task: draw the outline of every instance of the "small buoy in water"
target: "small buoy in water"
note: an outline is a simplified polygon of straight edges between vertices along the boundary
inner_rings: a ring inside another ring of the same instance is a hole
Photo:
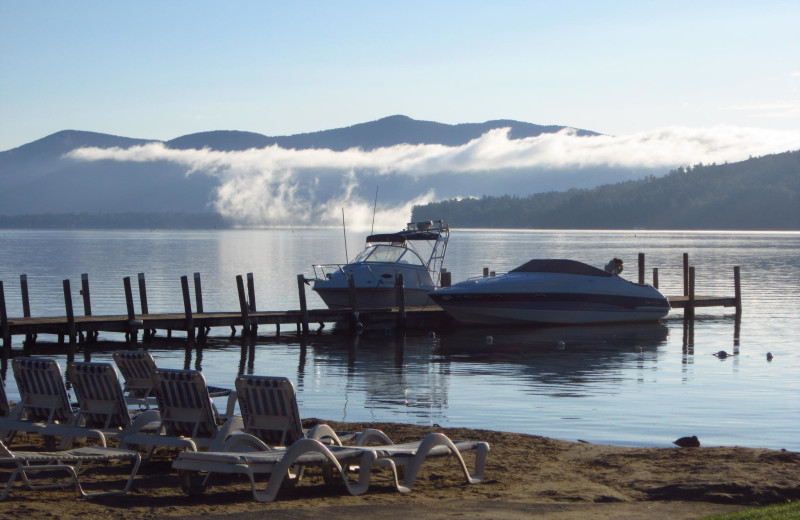
[[[493,344],[493,340],[494,341],[492,336],[486,336],[485,341],[486,344],[489,345]]]
[[[770,352],[768,352],[766,356],[767,360],[768,361],[772,361],[773,357],[772,353]]]
[[[562,340],[557,342],[557,349],[560,350],[564,350],[566,346],[566,343]]]
[[[672,443],[682,448],[699,447],[700,443],[696,435],[690,437],[681,437]]]
[[[430,331],[428,334],[429,337],[432,338],[436,338],[437,335],[436,334],[434,331]]]
[[[359,321],[357,322],[356,323],[356,328],[358,331],[362,331],[363,329],[363,324]]]
[[[390,327],[386,327],[384,332],[387,336],[392,334],[392,328]]]
[[[717,357],[721,359],[727,358],[729,355],[728,353],[723,350],[721,350],[714,354]]]

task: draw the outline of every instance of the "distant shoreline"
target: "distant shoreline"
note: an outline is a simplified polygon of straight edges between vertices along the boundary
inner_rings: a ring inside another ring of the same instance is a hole
[[[193,213],[167,212],[162,213],[55,213],[20,215],[0,215],[0,229],[15,230],[138,230],[142,231],[159,230],[210,230],[315,227],[313,226],[288,226],[282,225],[242,226],[217,213]],[[774,232],[789,233],[800,232],[800,228],[796,229],[728,228],[723,229],[689,228],[664,228],[596,227],[546,227],[540,228],[524,227],[494,226],[485,223],[481,227],[469,226],[459,226],[458,230],[487,229],[491,230],[538,231],[625,231],[646,233],[671,231],[682,232]],[[452,229],[454,223],[449,223]]]

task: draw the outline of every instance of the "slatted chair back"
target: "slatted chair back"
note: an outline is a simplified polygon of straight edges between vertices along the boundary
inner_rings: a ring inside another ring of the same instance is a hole
[[[127,407],[118,376],[114,366],[109,363],[81,363],[77,362],[69,364],[67,371],[67,378],[73,385],[79,406],[77,425],[90,428],[110,429],[117,428],[125,429],[131,425],[132,419]]]
[[[135,398],[145,398],[153,396],[157,389],[154,378],[154,373],[157,367],[154,358],[149,352],[141,350],[132,350],[130,351],[118,351],[113,353],[113,358],[124,380],[124,384],[123,393]]]
[[[15,358],[12,362],[13,371],[21,399],[17,406],[22,406],[21,420],[65,424],[73,420],[74,416],[70,403],[60,367],[55,360],[43,358]]]
[[[303,430],[294,387],[289,378],[251,375],[244,375],[237,378],[236,383],[236,391],[246,432],[257,437],[269,445],[286,446],[305,436]]]
[[[205,378],[201,372],[194,370],[156,369],[155,376],[159,386],[158,399],[158,405],[161,413],[162,425],[167,435],[195,438],[215,438],[218,432],[218,419],[208,389]]]

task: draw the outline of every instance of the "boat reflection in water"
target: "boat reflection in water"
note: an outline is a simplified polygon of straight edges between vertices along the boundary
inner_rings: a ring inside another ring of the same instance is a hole
[[[561,385],[547,390],[540,389],[537,393],[548,393],[552,391],[577,395],[582,392],[580,388],[633,364],[655,359],[659,347],[666,346],[670,328],[659,322],[539,327],[476,327],[464,328],[442,336],[439,349],[440,356],[452,363],[471,363],[495,366],[498,375],[526,381],[525,386],[530,385],[532,378],[536,386]]]
[[[365,407],[400,414],[405,421],[409,414],[420,420],[434,419],[451,407],[450,398],[452,386],[464,384],[472,375],[481,374],[502,380],[507,384],[528,388],[541,385],[556,385],[538,393],[581,394],[580,388],[597,379],[613,377],[626,365],[647,358],[654,359],[659,347],[666,344],[669,330],[664,324],[648,323],[588,326],[564,326],[529,328],[469,327],[442,335],[399,335],[392,333],[371,332],[347,339],[332,335],[312,336],[309,341],[309,356],[306,360],[303,378],[308,385],[314,374],[345,375],[347,380],[345,392],[364,393]],[[457,382],[462,375],[469,378]]]

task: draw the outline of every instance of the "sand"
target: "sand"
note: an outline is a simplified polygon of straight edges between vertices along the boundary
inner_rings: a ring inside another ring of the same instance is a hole
[[[397,442],[419,439],[430,431],[441,431],[453,439],[489,441],[491,448],[484,483],[467,485],[452,458],[444,457],[427,460],[411,494],[399,494],[392,485],[388,470],[375,470],[368,494],[357,496],[343,495],[343,488],[324,484],[319,471],[311,469],[295,488],[283,489],[274,503],[254,502],[247,479],[217,475],[202,496],[188,497],[180,490],[177,474],[169,464],[175,453],[160,449],[140,470],[132,490],[124,496],[80,500],[72,490],[26,490],[18,483],[9,498],[0,504],[0,518],[113,518],[118,520],[160,518],[206,518],[247,519],[252,518],[291,519],[322,518],[340,520],[358,518],[378,518],[386,520],[465,518],[476,519],[559,519],[582,518],[611,519],[692,519],[756,506],[800,499],[800,453],[739,447],[661,448],[635,448],[562,441],[536,436],[480,430],[430,428],[397,424],[330,424],[338,429],[360,430],[366,427],[379,427]],[[123,474],[99,467],[82,477],[91,487]],[[11,444],[12,449],[42,448],[39,438],[22,437]]]

